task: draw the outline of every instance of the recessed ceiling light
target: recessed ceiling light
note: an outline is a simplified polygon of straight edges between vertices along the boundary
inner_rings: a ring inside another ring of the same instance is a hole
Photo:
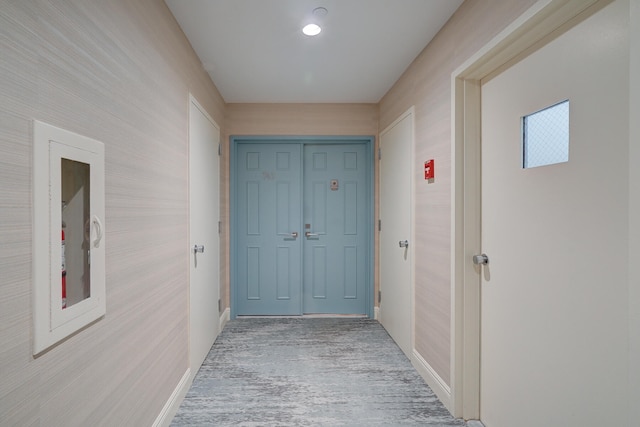
[[[305,35],[310,36],[315,36],[319,34],[322,30],[320,26],[316,24],[307,24],[302,30]]]
[[[325,7],[316,7],[312,12],[312,16],[311,23],[307,24],[302,30],[305,35],[310,36],[315,36],[319,34],[322,30],[320,26],[324,17],[327,15],[328,11]]]

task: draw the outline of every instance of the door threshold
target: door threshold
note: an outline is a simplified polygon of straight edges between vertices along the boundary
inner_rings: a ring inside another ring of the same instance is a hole
[[[368,318],[368,316],[364,314],[336,314],[328,313],[326,314],[320,313],[318,314],[289,315],[237,315],[236,317],[239,319],[271,318],[323,318],[348,318],[357,319]]]
[[[364,314],[333,314],[329,313],[325,314],[321,313],[318,313],[314,314],[305,314],[301,317],[306,318],[354,318],[358,319],[363,318],[368,318],[368,316]]]

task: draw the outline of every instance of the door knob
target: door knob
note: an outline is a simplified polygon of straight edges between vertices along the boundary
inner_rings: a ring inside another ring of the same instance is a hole
[[[487,255],[483,253],[483,254],[473,256],[473,263],[476,265],[486,265],[489,263],[489,259]]]
[[[399,241],[399,247],[402,248],[408,248],[409,244],[408,240],[403,240],[405,241]]]

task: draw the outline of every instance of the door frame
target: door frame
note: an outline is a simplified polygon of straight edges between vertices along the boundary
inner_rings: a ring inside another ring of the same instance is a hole
[[[415,351],[415,280],[415,240],[415,203],[414,190],[416,186],[416,177],[413,172],[412,162],[415,158],[415,107],[413,105],[397,117],[393,122],[380,132],[379,141],[379,146],[382,150],[382,137],[405,119],[410,118],[411,136],[409,143],[410,158],[407,166],[410,177],[410,186],[409,190],[410,198],[410,202],[408,207],[410,218],[408,239],[410,243],[410,257],[409,267],[410,317],[409,335],[410,347],[408,356],[411,360],[417,357],[421,372],[424,370],[426,375],[432,377],[436,384],[443,385],[444,383],[428,364],[422,363],[421,358]],[[379,279],[379,288],[382,293],[385,290],[382,281],[382,265],[384,261],[381,256],[378,263]],[[381,321],[383,312],[381,300],[379,300],[379,313],[377,318]],[[383,178],[381,165],[379,164],[378,169],[379,181]],[[382,203],[382,187],[380,187],[378,196],[380,206]],[[380,247],[382,242],[379,233],[378,237]],[[377,159],[381,162],[381,155]]]
[[[191,163],[189,169],[189,243],[190,241],[189,249],[190,253],[189,260],[189,321],[189,358],[191,381],[201,365],[193,366],[194,358],[193,349],[194,334],[193,319],[193,314],[191,305],[193,290],[193,279],[191,273],[194,254],[191,249],[191,233],[193,226],[192,214],[193,206],[193,201],[191,198],[192,189],[191,174]],[[193,147],[191,121],[192,123],[192,107],[198,110],[211,124],[218,134],[218,153],[220,148],[220,127],[217,123],[195,97],[190,92],[189,97],[189,118],[188,116],[189,127],[188,136],[189,156]],[[217,336],[224,327],[222,315],[218,300],[210,307],[217,313],[216,320],[219,322],[214,326],[216,327],[215,336]],[[217,259],[218,267],[215,272],[217,283],[217,297],[220,298],[220,288],[221,284],[220,275],[220,259]],[[220,176],[218,176],[218,196],[221,194],[221,183]],[[220,204],[220,196],[218,198],[218,221],[220,218],[221,207]],[[221,246],[220,236],[218,233],[218,255],[220,254]],[[222,163],[218,154],[218,175]],[[207,339],[211,338],[208,335]],[[211,343],[216,339],[214,338]]]
[[[229,136],[230,144],[230,156],[229,165],[230,169],[229,184],[229,214],[230,238],[229,242],[230,268],[229,292],[230,298],[230,318],[235,319],[237,315],[235,281],[237,262],[235,258],[237,225],[234,213],[236,209],[237,198],[236,165],[238,155],[237,150],[239,143],[260,143],[271,144],[280,143],[300,144],[304,150],[304,145],[323,144],[342,144],[365,143],[367,153],[367,176],[366,180],[369,187],[367,198],[367,237],[369,241],[367,259],[367,272],[365,296],[366,303],[366,313],[369,318],[373,318],[374,302],[374,233],[374,198],[375,192],[374,169],[374,136],[339,136],[323,135],[319,136],[311,135],[300,136],[252,135],[247,136],[239,135],[233,135]]]
[[[519,17],[453,72],[451,78],[452,185],[451,252],[451,395],[442,399],[454,416],[466,419],[480,419],[480,296],[481,270],[471,262],[471,257],[481,252],[481,132],[481,81],[495,76],[548,43],[607,5],[614,0],[540,0]]]

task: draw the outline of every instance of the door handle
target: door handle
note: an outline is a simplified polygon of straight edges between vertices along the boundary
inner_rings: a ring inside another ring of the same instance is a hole
[[[486,265],[489,263],[489,259],[487,255],[483,253],[483,254],[473,256],[473,263],[476,265]]]
[[[291,237],[294,239],[296,239],[298,236],[298,232],[295,232],[295,231],[291,233]]]
[[[306,231],[308,232],[305,232],[305,237],[313,237],[318,236],[318,234],[312,233],[310,231]]]
[[[409,247],[409,243],[408,240],[403,240],[405,241],[399,241],[399,247],[402,248],[407,248]]]
[[[93,247],[98,248],[102,239],[103,235],[103,229],[102,224],[98,216],[94,215],[93,218],[93,222],[96,232],[96,238],[93,243]]]
[[[194,245],[193,249],[194,253],[203,253],[204,251],[204,245]]]

